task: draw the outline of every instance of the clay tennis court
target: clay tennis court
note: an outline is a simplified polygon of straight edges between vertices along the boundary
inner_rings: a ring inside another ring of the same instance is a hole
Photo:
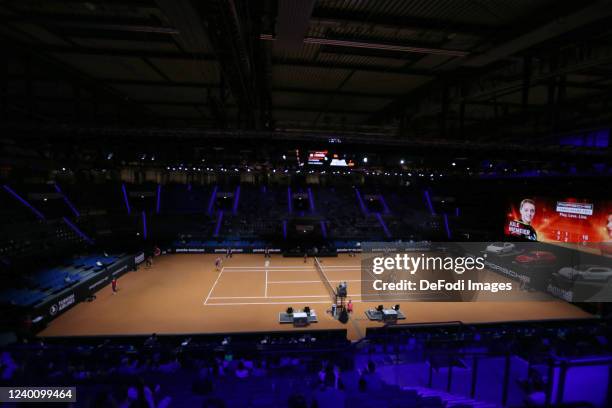
[[[354,311],[348,324],[342,324],[326,313],[333,303],[330,294],[311,258],[305,264],[302,258],[284,258],[278,255],[273,256],[267,269],[263,255],[237,255],[224,261],[222,271],[216,271],[214,264],[217,254],[174,254],[157,257],[151,268],[142,267],[119,278],[117,294],[113,295],[110,286],[99,290],[96,301],[80,303],[50,323],[40,336],[71,336],[149,334],[155,332],[161,334],[220,333],[295,330],[292,325],[278,324],[278,314],[291,306],[297,310],[309,305],[317,313],[319,322],[309,326],[308,330],[347,328],[349,339],[356,340],[364,336],[366,327],[382,325],[366,318],[365,311],[376,306],[381,302],[362,302],[360,290],[361,282],[360,258],[341,255],[336,258],[321,258],[323,272],[334,288],[341,280],[348,283],[348,298],[354,302]],[[562,300],[505,302],[426,302],[415,299],[409,302],[398,302],[407,318],[402,323],[461,321],[468,323],[483,322],[576,318],[589,318],[589,314]]]

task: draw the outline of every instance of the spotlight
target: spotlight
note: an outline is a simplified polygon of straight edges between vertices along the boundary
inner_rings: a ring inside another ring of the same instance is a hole
[[[456,163],[454,162],[451,163],[452,166],[456,166]]]
[[[285,160],[286,160],[286,155],[282,155],[282,159]]]
[[[402,160],[401,158],[400,163],[402,166],[405,162],[405,160],[403,159]]]
[[[368,158],[366,157],[363,158],[363,163],[368,163]]]

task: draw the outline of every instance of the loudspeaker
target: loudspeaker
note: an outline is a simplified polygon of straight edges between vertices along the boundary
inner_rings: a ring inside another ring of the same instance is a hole
[[[340,313],[338,320],[342,323],[346,324],[348,322],[349,318],[348,312],[347,311],[343,309]]]
[[[293,309],[292,307],[288,307],[286,311],[287,314],[293,314]]]

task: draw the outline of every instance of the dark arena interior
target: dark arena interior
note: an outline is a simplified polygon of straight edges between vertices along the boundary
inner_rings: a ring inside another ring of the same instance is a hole
[[[366,408],[612,407],[612,204],[612,0],[8,0],[0,1],[2,58],[0,76],[0,407],[39,406],[99,408],[233,407]]]

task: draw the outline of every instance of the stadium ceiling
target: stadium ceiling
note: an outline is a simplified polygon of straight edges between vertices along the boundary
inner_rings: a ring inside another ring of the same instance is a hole
[[[245,131],[250,132],[336,132],[359,135],[381,134],[381,140],[392,138],[426,141],[518,143],[526,137],[546,139],[563,132],[609,125],[612,118],[612,1],[564,0],[383,0],[22,0],[0,2],[0,41],[4,49],[2,108],[5,123],[12,121],[45,126],[124,127]]]

